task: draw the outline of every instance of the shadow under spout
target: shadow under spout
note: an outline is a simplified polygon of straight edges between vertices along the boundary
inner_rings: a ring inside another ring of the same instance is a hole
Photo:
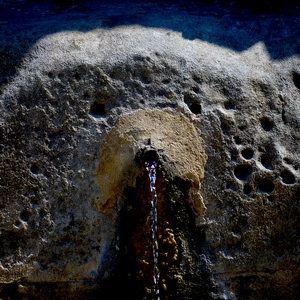
[[[188,201],[189,196],[190,182],[177,177],[172,171],[166,162],[166,158],[161,155],[153,148],[142,149],[137,155],[135,159],[141,174],[136,179],[136,186],[124,188],[123,199],[123,206],[119,213],[119,250],[116,274],[118,282],[118,286],[122,286],[122,295],[129,299],[199,299],[211,299],[211,286],[206,264],[201,258],[202,246],[205,241],[204,229],[197,228],[195,224],[195,215]],[[156,207],[157,211],[157,240],[152,239],[152,216],[151,209],[152,194],[150,190],[150,182],[149,175],[144,162],[157,161],[155,186],[157,195]],[[154,243],[158,243],[158,260],[157,265],[159,272],[159,295],[156,294],[154,281],[155,265],[153,254]]]

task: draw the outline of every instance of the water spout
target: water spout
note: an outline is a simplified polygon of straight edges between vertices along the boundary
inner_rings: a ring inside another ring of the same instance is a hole
[[[116,230],[116,247],[118,255],[115,271],[118,286],[122,284],[122,295],[127,298],[139,300],[190,299],[198,299],[200,294],[202,299],[209,299],[209,280],[206,269],[206,262],[202,257],[202,245],[205,241],[202,227],[197,227],[198,219],[202,217],[205,212],[205,206],[200,194],[201,181],[203,177],[206,158],[199,133],[190,121],[182,115],[154,110],[145,110],[122,116],[106,138],[106,142],[101,150],[101,163],[99,167],[99,184],[102,195],[95,202],[97,209],[110,217],[115,219],[118,226]]]

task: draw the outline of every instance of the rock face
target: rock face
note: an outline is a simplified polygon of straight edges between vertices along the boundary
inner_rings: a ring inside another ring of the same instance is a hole
[[[244,23],[232,20],[231,33],[241,37],[252,28],[283,22],[290,24],[290,31],[281,31],[280,40],[274,36],[266,41],[274,47],[267,50],[264,42],[256,42],[249,49],[228,48],[199,39],[188,40],[175,30],[132,25],[77,31],[63,31],[45,36],[32,45],[15,75],[10,69],[1,76],[0,116],[0,298],[5,299],[96,299],[99,295],[124,296],[127,272],[125,259],[141,267],[126,251],[130,248],[134,253],[143,244],[138,239],[139,213],[146,218],[147,197],[144,192],[147,181],[144,169],[137,160],[139,151],[150,146],[159,153],[161,166],[158,177],[158,195],[160,190],[162,240],[160,244],[163,253],[179,254],[175,260],[160,260],[171,265],[162,271],[166,279],[161,282],[162,299],[299,299],[300,291],[300,227],[299,212],[300,190],[300,63],[295,44],[287,45],[294,39],[287,33],[299,31],[299,17],[294,15],[285,20],[270,14],[262,21],[253,17]],[[204,11],[201,16],[208,28],[197,22],[191,32],[196,35],[200,32],[213,36],[207,29],[215,30],[219,18],[210,7],[206,16]],[[175,10],[183,4],[178,4],[172,13],[182,19],[194,14]],[[17,45],[16,53],[21,53],[19,41]],[[214,7],[219,15],[221,7]],[[282,50],[282,58],[275,57]],[[246,29],[233,28],[234,24]],[[141,11],[149,7],[138,6]]]

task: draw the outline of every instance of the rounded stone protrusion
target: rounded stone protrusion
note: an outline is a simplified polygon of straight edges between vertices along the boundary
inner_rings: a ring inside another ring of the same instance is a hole
[[[201,182],[204,176],[204,168],[207,157],[204,151],[203,142],[200,136],[200,132],[187,117],[179,113],[163,111],[155,109],[149,110],[139,110],[135,111],[130,114],[122,115],[109,133],[102,145],[100,152],[101,156],[101,160],[97,174],[101,196],[95,200],[95,205],[97,210],[111,216],[115,215],[118,210],[118,199],[122,194],[125,187],[133,187],[139,172],[138,166],[134,164],[137,153],[143,149],[156,149],[163,157],[167,168],[172,170],[173,175],[190,182],[190,200],[196,214],[202,215],[206,209],[202,198],[199,191]]]

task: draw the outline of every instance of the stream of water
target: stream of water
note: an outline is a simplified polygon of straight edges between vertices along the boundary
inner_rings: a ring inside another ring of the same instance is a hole
[[[153,264],[153,288],[154,300],[160,300],[159,289],[159,282],[160,274],[158,266],[158,226],[157,221],[158,217],[157,210],[157,202],[156,181],[156,177],[157,161],[151,161],[149,162],[145,162],[147,172],[149,176],[150,182],[151,204],[151,232],[152,242]]]

